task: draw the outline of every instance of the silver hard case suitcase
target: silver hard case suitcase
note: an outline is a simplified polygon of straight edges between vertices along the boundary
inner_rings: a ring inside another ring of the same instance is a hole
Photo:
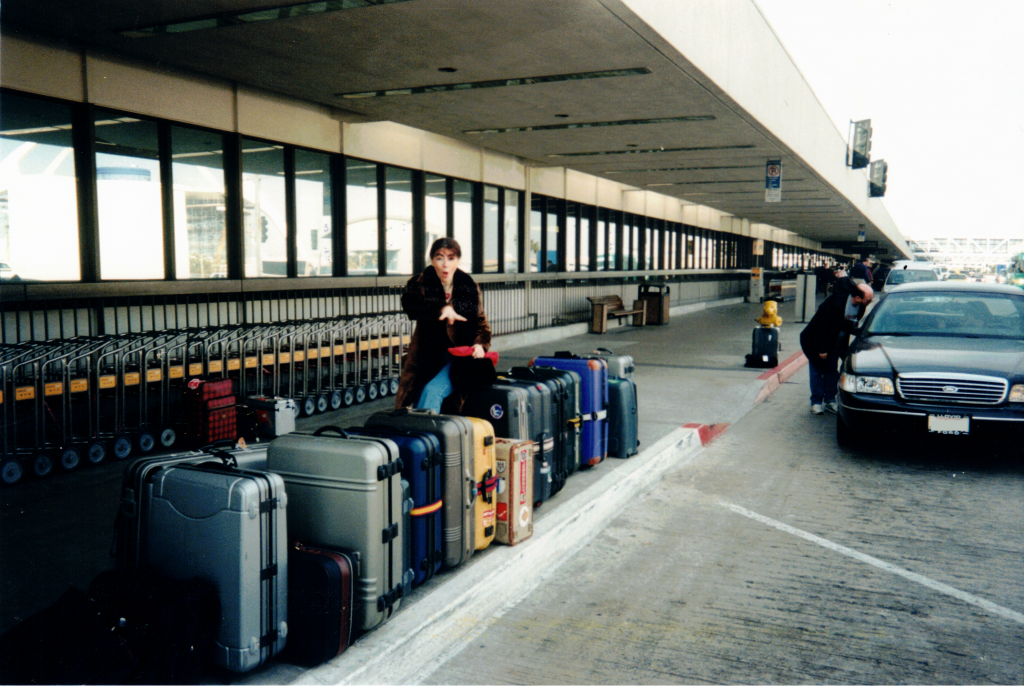
[[[289,494],[289,529],[292,539],[308,544],[350,551],[356,559],[357,575],[354,626],[357,630],[370,630],[385,622],[400,606],[405,584],[402,523],[404,505],[399,450],[394,442],[387,438],[351,437],[336,427],[324,427],[313,433],[291,433],[271,441],[268,451],[268,468],[283,477]]]
[[[444,472],[443,479],[444,563],[447,568],[457,567],[467,560],[475,551],[475,523],[474,518],[475,486],[473,426],[467,417],[437,414],[432,411],[406,408],[392,411],[376,412],[366,422],[367,427],[387,427],[433,433],[440,440],[443,457]]]
[[[183,465],[163,468],[153,473],[148,493],[146,537],[142,558],[161,572],[177,579],[199,578],[217,587],[221,608],[221,623],[214,651],[214,662],[234,672],[246,672],[266,662],[284,648],[287,635],[287,499],[283,480],[277,474],[235,469],[225,466]]]

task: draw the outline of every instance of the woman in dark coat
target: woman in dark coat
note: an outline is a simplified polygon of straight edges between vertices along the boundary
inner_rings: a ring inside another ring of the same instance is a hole
[[[450,238],[442,238],[435,241],[430,248],[430,265],[409,280],[402,298],[402,307],[409,317],[417,322],[403,366],[396,402],[396,408],[411,406],[453,413],[461,412],[466,390],[453,383],[450,374],[452,358],[448,348],[472,346],[472,358],[482,358],[490,347],[491,333],[483,306],[481,291],[470,275],[458,268],[462,252],[458,242]]]

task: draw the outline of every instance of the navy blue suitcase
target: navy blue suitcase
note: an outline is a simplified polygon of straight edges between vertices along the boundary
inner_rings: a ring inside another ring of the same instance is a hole
[[[529,362],[530,367],[548,367],[573,371],[579,375],[581,380],[580,408],[583,422],[582,426],[580,456],[580,468],[596,466],[608,456],[608,434],[607,413],[608,391],[608,365],[606,360],[598,357],[579,357],[567,352],[559,352],[551,357],[539,357]]]
[[[637,396],[635,383],[625,378],[609,378],[609,387],[608,423],[609,429],[608,453],[610,457],[627,458],[637,454],[639,450]]]
[[[384,427],[352,427],[344,430],[348,435],[387,438],[397,443],[402,461],[402,477],[409,485],[412,502],[410,533],[407,540],[410,547],[408,568],[412,568],[415,574],[413,585],[418,586],[427,581],[439,570],[443,561],[443,528],[442,513],[443,483],[442,478],[443,462],[440,444],[436,436],[428,432]]]

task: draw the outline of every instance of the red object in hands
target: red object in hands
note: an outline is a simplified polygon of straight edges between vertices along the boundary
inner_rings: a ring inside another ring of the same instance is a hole
[[[471,357],[473,352],[473,346],[460,346],[456,347],[448,348],[448,352],[454,356],[459,357]],[[484,358],[491,360],[495,367],[496,368],[499,356],[499,354],[495,351],[489,351],[484,354]]]

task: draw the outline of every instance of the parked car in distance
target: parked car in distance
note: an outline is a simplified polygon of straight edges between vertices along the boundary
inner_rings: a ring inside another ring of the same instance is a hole
[[[966,275],[958,272],[954,272],[946,275],[946,280],[951,281],[970,281],[969,277]]]
[[[15,276],[15,272],[11,268],[6,262],[0,262],[0,280],[6,280],[11,279]]]
[[[929,268],[919,269],[908,267],[901,268],[894,268],[889,274],[883,286],[883,292],[887,293],[895,287],[906,283],[929,282],[939,281],[938,276],[934,270]]]
[[[837,441],[844,445],[855,444],[860,437],[878,438],[882,433],[894,433],[904,438],[919,439],[930,434],[950,436],[955,440],[982,439],[1009,446],[1024,446],[1024,291],[1011,286],[944,281],[905,284],[893,289],[866,318],[850,349],[841,371],[838,394]]]

